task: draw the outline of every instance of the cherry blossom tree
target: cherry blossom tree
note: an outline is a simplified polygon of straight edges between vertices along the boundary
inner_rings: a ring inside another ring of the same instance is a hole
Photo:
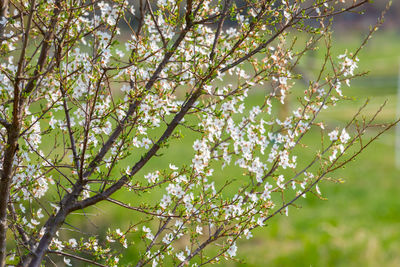
[[[362,109],[343,127],[328,125],[319,119],[319,113],[344,99],[345,89],[357,75],[358,53],[380,24],[380,19],[357,50],[336,55],[332,51],[331,33],[332,18],[343,13],[360,11],[368,1],[304,0],[262,0],[258,1],[208,0],[139,0],[134,4],[127,1],[2,0],[0,10],[0,86],[0,171],[0,265],[33,266],[59,261],[69,265],[88,264],[102,266],[115,266],[121,264],[125,249],[134,247],[138,257],[132,265],[203,265],[235,258],[240,239],[252,237],[252,231],[278,214],[288,214],[295,201],[310,194],[321,196],[318,184],[334,171],[350,162],[376,138],[396,123],[385,124],[375,136],[366,140],[362,137],[370,127],[376,126],[375,116],[367,120],[360,116]],[[87,213],[94,212],[99,204],[133,214],[129,225],[110,224],[107,231],[81,230],[82,225],[91,223]],[[325,54],[308,86],[294,84],[302,77],[294,71],[308,51],[319,49]],[[178,140],[190,140],[192,155],[184,162],[169,157],[169,165],[148,172],[147,164],[163,159],[165,153],[175,149]],[[319,133],[312,159],[304,159],[305,140],[312,132]],[[278,116],[279,110],[291,94],[299,96],[298,101],[290,103],[289,115]],[[248,100],[255,91],[262,96],[257,103]],[[236,171],[235,178],[224,175],[227,169]],[[71,222],[76,215],[82,218],[78,226]],[[296,36],[308,39],[299,42]]]

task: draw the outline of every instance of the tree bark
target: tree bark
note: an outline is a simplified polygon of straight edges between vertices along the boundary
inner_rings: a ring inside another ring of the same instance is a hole
[[[0,193],[0,266],[5,266],[6,254],[7,228],[8,230],[7,219],[7,209],[9,198],[10,190],[10,186],[12,179],[13,163],[18,146],[19,127],[14,127],[14,124],[13,127],[9,132],[8,137],[8,141],[6,145],[5,156],[3,162],[3,171],[1,172]]]

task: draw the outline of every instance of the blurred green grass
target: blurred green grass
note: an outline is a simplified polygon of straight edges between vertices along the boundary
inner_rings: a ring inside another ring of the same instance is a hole
[[[269,221],[267,226],[254,232],[254,239],[239,241],[238,258],[244,261],[240,263],[222,261],[222,266],[396,266],[400,266],[400,187],[399,172],[394,165],[394,131],[390,131],[382,136],[355,161],[346,168],[337,171],[335,177],[345,179],[345,184],[323,183],[319,187],[328,201],[322,201],[311,195],[297,203],[301,208],[291,208],[288,217],[278,215]],[[382,32],[377,34],[359,55],[361,71],[371,71],[368,77],[359,78],[352,83],[352,87],[343,89],[344,94],[353,98],[322,114],[322,118],[332,127],[348,121],[369,96],[370,104],[365,112],[367,116],[372,115],[384,101],[388,100],[387,106],[377,121],[386,121],[395,119],[397,74],[398,70],[400,35],[394,32]],[[120,227],[127,226],[130,221],[135,221],[142,216],[136,213],[113,207],[104,202],[91,211],[99,213],[85,222],[87,228],[80,227],[82,231],[104,231],[109,227],[115,228],[115,220]],[[178,164],[186,162],[193,154],[191,146],[195,136],[187,136],[182,140],[173,141],[172,148],[162,157],[152,159],[147,167],[138,174],[139,178],[149,171],[168,167],[169,162]],[[334,41],[335,54],[342,54],[346,49],[350,51],[360,43],[360,35],[355,33],[350,35],[338,35]],[[127,263],[134,262],[142,247],[139,234],[134,237],[136,244],[128,248],[128,256],[121,262]],[[139,201],[150,201],[153,195],[129,195],[121,193],[113,197],[132,203]],[[83,216],[74,216],[68,221],[73,224],[81,225]],[[225,169],[221,180],[236,175],[231,171]],[[257,93],[250,96],[250,105],[260,99]],[[311,134],[307,139],[320,138],[315,134]],[[311,156],[304,155],[305,160]]]

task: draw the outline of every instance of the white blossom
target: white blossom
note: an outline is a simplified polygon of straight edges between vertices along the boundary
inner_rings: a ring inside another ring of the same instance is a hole
[[[143,226],[142,230],[147,234],[145,235],[147,239],[152,240],[154,239],[154,235],[151,233],[151,229],[145,226]]]
[[[229,248],[226,252],[228,253],[229,257],[233,257],[236,256],[237,249],[236,242],[234,242]]]
[[[71,260],[65,257],[63,259],[64,263],[68,266],[72,266],[71,261]]]
[[[336,130],[335,130],[331,132],[327,135],[329,136],[331,141],[335,141],[339,138],[338,137],[339,132]]]
[[[177,252],[176,256],[179,260],[183,262],[183,260],[184,262],[186,258],[183,251],[182,251],[178,253]]]
[[[343,143],[347,143],[350,138],[350,135],[347,133],[345,129],[343,129],[340,136],[340,141]]]

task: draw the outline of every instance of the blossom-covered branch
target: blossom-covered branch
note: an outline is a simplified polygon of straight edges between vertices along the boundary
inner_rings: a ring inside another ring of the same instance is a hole
[[[266,221],[278,214],[287,214],[295,201],[310,194],[323,198],[318,185],[330,173],[352,161],[376,138],[398,122],[389,124],[371,140],[364,141],[363,136],[374,124],[375,117],[359,125],[359,112],[343,128],[319,120],[319,114],[345,98],[345,87],[363,73],[357,73],[359,49],[336,56],[331,49],[331,18],[363,7],[369,1],[296,1],[282,0],[244,1],[220,0],[155,1],[141,0],[134,3],[124,0],[102,1],[42,1],[3,1],[0,10],[0,50],[3,60],[0,65],[0,175],[0,266],[39,266],[44,263],[62,261],[68,266],[84,262],[100,266],[124,265],[123,256],[134,250],[136,266],[167,264],[200,266],[234,258],[242,238],[251,238],[253,229],[264,226]],[[106,231],[84,226],[93,223],[90,216],[101,206],[111,213],[120,209],[134,214],[129,222],[111,221]],[[308,52],[319,47],[325,55],[316,72],[307,74],[308,85],[297,85],[299,64]],[[302,158],[308,135],[318,134],[320,141],[312,143],[317,147],[308,160]],[[181,141],[187,144],[179,160],[172,156]],[[297,34],[304,38],[304,43],[295,42]],[[372,27],[367,39],[377,29]],[[298,96],[296,103],[290,95]]]

